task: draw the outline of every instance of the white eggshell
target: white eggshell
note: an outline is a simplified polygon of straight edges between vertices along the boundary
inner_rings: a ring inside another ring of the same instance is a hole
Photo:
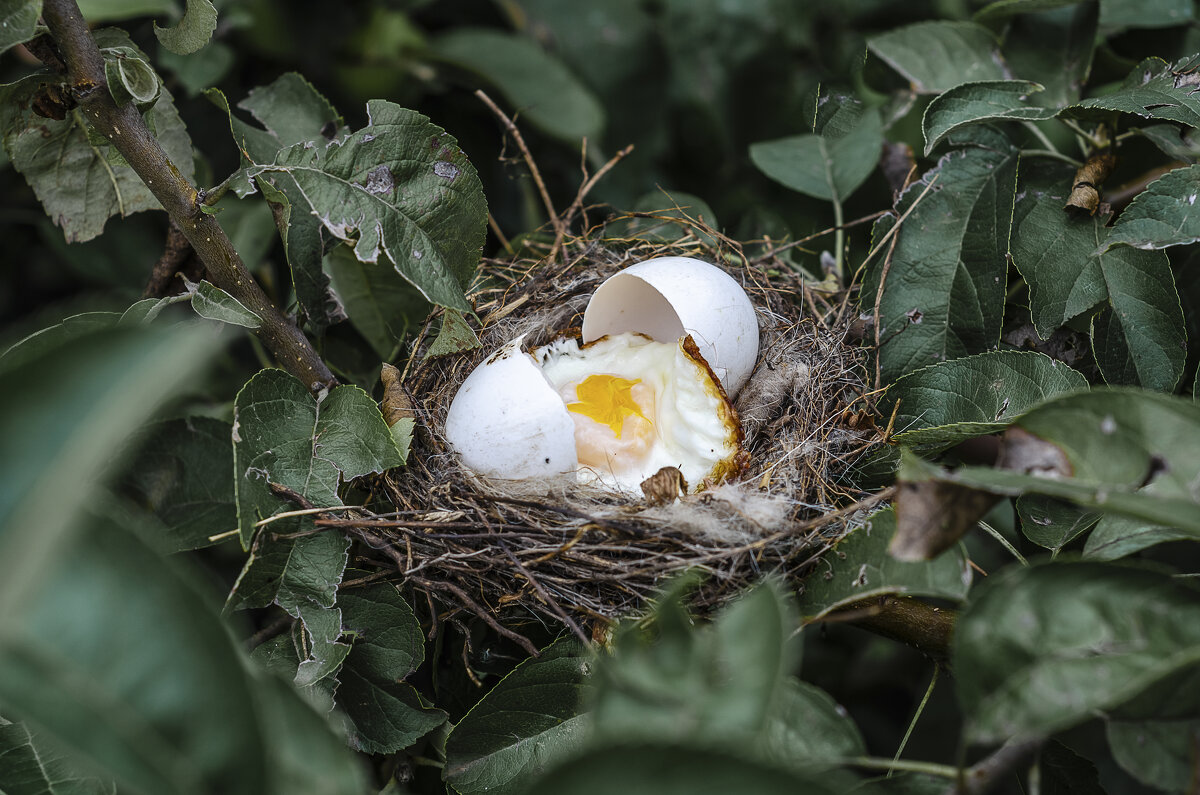
[[[582,330],[583,341],[587,343],[606,335],[628,332],[642,333],[659,342],[673,342],[688,333],[692,336],[700,352],[730,397],[734,397],[749,377],[758,355],[759,331],[754,308],[740,284],[724,271],[709,263],[689,257],[661,257],[637,263],[610,277],[596,290],[585,311]]]
[[[521,349],[523,335],[508,343],[479,364],[466,379],[453,399],[446,418],[445,433],[447,440],[460,456],[465,467],[479,475],[508,479],[524,479],[551,476],[574,471],[578,467],[573,422],[562,399],[551,386],[533,359]]]

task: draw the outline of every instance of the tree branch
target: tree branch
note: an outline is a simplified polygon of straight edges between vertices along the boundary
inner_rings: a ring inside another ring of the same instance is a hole
[[[43,0],[43,17],[65,63],[72,90],[86,119],[113,144],[155,196],[203,262],[209,279],[260,317],[262,324],[255,332],[281,365],[314,391],[336,383],[336,379],[295,323],[274,307],[244,265],[231,242],[213,216],[202,212],[196,190],[173,165],[133,103],[118,106],[107,88],[103,58],[88,29],[75,0]]]
[[[825,617],[824,621],[844,621],[913,647],[941,664],[949,661],[950,641],[957,615],[955,610],[934,607],[924,602],[908,597],[883,596],[857,602]]]

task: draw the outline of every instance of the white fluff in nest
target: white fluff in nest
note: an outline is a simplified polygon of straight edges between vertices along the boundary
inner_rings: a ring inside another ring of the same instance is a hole
[[[729,546],[749,543],[785,527],[793,508],[791,501],[784,497],[762,492],[745,483],[725,483],[694,496],[666,505],[646,509],[638,513],[639,517]]]

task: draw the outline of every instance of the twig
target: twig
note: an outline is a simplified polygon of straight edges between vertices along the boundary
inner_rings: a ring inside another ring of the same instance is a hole
[[[427,590],[442,590],[450,592],[458,599],[460,605],[482,619],[494,631],[516,643],[532,657],[539,657],[539,652],[535,645],[525,637],[503,626],[484,609],[474,602],[459,586],[446,582],[435,582],[411,575],[408,579],[415,584]]]
[[[873,328],[875,355],[875,389],[879,390],[882,386],[881,375],[881,342],[880,319],[880,305],[882,300],[884,288],[893,260],[894,250],[898,240],[898,236],[893,236],[889,244],[888,252],[885,257],[873,306]]]
[[[228,237],[213,216],[200,210],[198,193],[171,162],[134,104],[117,105],[107,87],[104,61],[75,0],[43,0],[43,17],[65,63],[74,95],[89,123],[114,145],[176,223],[205,266],[209,279],[262,319],[256,333],[280,364],[315,392],[337,381],[295,323],[282,314],[271,302],[246,269]]]
[[[877,219],[890,212],[890,210],[881,210],[844,223],[839,226],[831,227],[779,246],[769,250],[749,261],[749,265],[757,265],[770,259],[775,256],[812,240],[835,232],[839,229],[848,229]]]
[[[883,596],[873,599],[854,603],[841,610],[811,622],[816,623],[841,620],[841,616],[848,612],[854,615],[847,619],[853,624],[910,646],[922,652],[941,665],[949,660],[950,642],[957,614],[954,610],[934,607],[918,600],[905,597]]]
[[[186,260],[191,250],[188,240],[174,220],[170,220],[163,252],[152,268],[151,275],[143,293],[143,298],[159,298],[165,296],[171,282]]]
[[[519,130],[515,124],[482,89],[475,91],[476,96],[487,105],[502,122],[515,141],[533,178],[551,222],[555,229],[558,236],[562,237],[565,233],[565,226],[554,207],[543,179],[529,150]]]
[[[582,209],[584,199],[597,183],[601,179],[616,165],[633,151],[634,145],[630,144],[618,152],[593,175],[583,183],[564,215],[561,224],[556,227],[556,238],[547,259],[553,261],[564,241],[566,232],[575,214]]]
[[[982,795],[992,789],[1015,767],[1036,752],[1043,745],[1044,739],[1036,739],[1011,743],[1002,747],[970,768],[962,772],[956,783],[945,791],[945,795]]]
[[[591,648],[591,641],[578,625],[546,591],[528,569],[519,560],[504,543],[500,541],[499,545],[509,559],[518,569],[526,580],[533,588],[546,604],[582,642],[585,648]]]

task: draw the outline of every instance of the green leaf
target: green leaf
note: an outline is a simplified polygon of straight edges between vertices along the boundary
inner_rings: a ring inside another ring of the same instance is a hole
[[[81,0],[78,4],[85,20],[94,23],[123,20],[141,16],[175,13],[177,8],[172,0]]]
[[[356,749],[368,753],[393,753],[407,746],[446,721],[444,711],[425,708],[413,687],[403,682],[424,660],[424,636],[411,608],[392,584],[374,584],[343,592],[339,598],[345,630],[353,635],[353,645],[339,676],[338,702],[353,724],[351,743]]]
[[[27,364],[50,352],[75,340],[82,339],[95,333],[115,328],[123,315],[115,312],[87,312],[65,318],[61,322],[33,333],[16,342],[0,356],[0,373],[4,373]]]
[[[421,322],[431,307],[416,289],[385,263],[368,263],[360,261],[348,246],[341,245],[334,248],[326,257],[324,265],[333,289],[351,323],[366,340],[380,359],[390,360],[409,331]]]
[[[201,317],[250,329],[258,329],[262,322],[260,317],[240,303],[237,299],[205,280],[195,283],[185,280],[185,286],[191,294],[191,307]]]
[[[1103,517],[1087,540],[1083,554],[1085,558],[1102,561],[1116,560],[1161,543],[1180,540],[1200,540],[1200,528],[1183,529],[1150,524],[1143,520],[1111,514]]]
[[[198,96],[211,87],[221,82],[233,69],[236,59],[235,51],[232,47],[222,42],[214,42],[198,51],[189,55],[177,55],[163,47],[159,49],[157,61],[159,68],[171,72],[189,97]]]
[[[1016,508],[1021,521],[1021,531],[1030,541],[1056,553],[1077,537],[1093,527],[1100,518],[1099,512],[1083,510],[1071,503],[1034,494],[1021,496],[1016,502]]]
[[[893,213],[876,224],[876,239],[895,224],[895,218],[912,209],[899,231],[880,304],[880,366],[884,383],[932,363],[992,349],[999,341],[1005,296],[1008,238],[1016,185],[1017,159],[1016,150],[974,147],[952,151],[901,196]],[[868,311],[877,293],[882,267],[878,257],[867,272],[862,293]],[[922,193],[936,177],[934,188]]]
[[[1197,82],[1194,63],[1195,55],[1170,64],[1158,58],[1148,58],[1137,65],[1118,90],[1098,97],[1089,98],[1064,109],[1063,115],[1101,121],[1109,117],[1112,111],[1135,115],[1147,119],[1160,119],[1178,122],[1194,127],[1200,127],[1200,99],[1193,93]]]
[[[278,183],[294,183],[298,195],[289,194],[294,214],[314,213],[332,236],[354,243],[354,254],[365,263],[387,262],[433,303],[466,312],[471,310],[462,292],[477,266],[485,232],[487,212],[478,175],[454,139],[421,115],[387,102],[374,100],[368,104],[369,125],[327,148],[296,145],[278,153],[274,164],[256,167],[255,174],[272,174]]]
[[[452,309],[446,309],[443,313],[438,333],[425,355],[425,359],[460,353],[480,347],[480,341],[473,331],[467,324],[462,314]]]
[[[530,795],[610,795],[618,792],[624,795],[696,795],[700,793],[753,793],[757,795],[842,795],[853,785],[844,778],[827,773],[804,775],[787,771],[736,755],[725,749],[702,749],[651,742],[632,746],[620,746],[594,749],[556,768],[540,779],[528,791]]]
[[[970,22],[930,21],[905,26],[871,38],[868,42],[869,50],[908,80],[919,93],[934,94],[945,91],[963,83],[1006,79],[995,36],[986,27]]]
[[[954,636],[952,662],[960,701],[967,716],[966,733],[971,742],[990,743],[1041,736],[1073,726],[1128,701],[1159,682],[1200,661],[1200,592],[1191,584],[1159,572],[1102,563],[1058,563],[1011,568],[984,581],[958,620]],[[1180,692],[1176,705],[1179,713],[1194,711],[1200,703]]]
[[[1200,745],[1200,719],[1186,721],[1139,721],[1135,722],[1111,721],[1106,726],[1107,739],[1114,758],[1122,768],[1146,785],[1171,792],[1183,792],[1195,783],[1195,766],[1196,750]]]
[[[319,507],[341,505],[337,490],[342,481],[385,470],[403,463],[375,402],[362,389],[347,385],[337,386],[320,400],[313,398],[306,387],[284,371],[267,369],[255,375],[240,391],[234,405],[234,469],[239,528],[243,548],[248,548],[256,522],[289,505],[270,491],[270,482],[292,489]]]
[[[107,83],[111,94],[119,106],[131,101],[140,107],[154,101],[158,96],[161,89],[161,83],[153,68],[131,47],[102,48]],[[104,137],[98,137],[103,143]]]
[[[236,527],[237,520],[232,476],[233,464],[230,422],[199,416],[160,422],[149,426],[134,444],[138,451],[127,477],[127,484],[140,495],[140,501],[161,520],[169,535],[162,539],[165,548],[176,551],[210,546],[209,536],[222,534]]]
[[[878,111],[872,109],[863,113],[858,123],[849,131],[839,136],[809,134],[751,144],[750,157],[755,166],[770,178],[794,190],[819,199],[843,201],[858,188],[875,169],[883,141],[881,120]]]
[[[867,754],[866,744],[856,725],[843,708],[826,691],[792,677],[787,677],[778,693],[768,715],[763,740],[763,751],[766,759],[778,765],[798,768],[835,765],[839,759],[847,759]]]
[[[520,664],[475,705],[452,730],[446,743],[446,764],[443,775],[447,783],[462,795],[486,792],[502,795],[521,792],[548,767],[582,748],[590,733],[591,719],[582,707],[592,688],[590,678],[594,663],[592,654],[582,649],[574,637],[566,637],[543,650],[539,657],[528,659]]]
[[[80,773],[61,750],[32,733],[27,727],[19,723],[6,724],[0,719],[0,779],[6,793],[34,793],[48,795],[116,795],[114,783]]]
[[[1059,8],[1072,5],[1079,4],[1082,0],[995,0],[974,13],[973,20],[981,24],[989,24],[1006,20],[1012,16]]]
[[[41,0],[0,0],[0,54],[17,45],[28,41],[34,37],[42,6]]]
[[[1200,164],[1172,170],[1146,187],[1121,214],[1114,225],[1105,245],[1106,249],[1122,244],[1144,249],[1158,249],[1200,241],[1200,209],[1195,205],[1200,192]]]
[[[1100,0],[1100,23],[1105,32],[1130,28],[1158,28],[1182,25],[1195,19],[1193,4],[1187,0],[1140,0],[1136,3],[1125,0]]]
[[[161,208],[159,204],[142,181],[129,166],[110,162],[109,153],[116,153],[111,146],[95,147],[91,141],[81,112],[76,108],[62,121],[42,118],[33,113],[30,100],[42,85],[59,82],[43,73],[0,88],[0,126],[3,130],[4,145],[14,167],[24,176],[48,215],[61,228],[68,243],[89,240],[99,235],[110,217]],[[168,156],[185,178],[192,179],[194,172],[192,145],[168,91],[164,88],[146,116]]]
[[[605,127],[605,110],[588,88],[558,60],[529,39],[492,29],[458,28],[431,40],[432,53],[441,60],[472,73],[498,88],[519,116],[552,136],[575,144],[583,137],[598,141]]]
[[[231,117],[235,137],[255,163],[269,163],[280,149],[306,142],[324,142],[332,139],[342,130],[343,122],[335,107],[302,76],[294,72],[287,72],[268,85],[253,88],[243,100],[238,103],[239,108],[249,111],[265,130],[267,135]]]
[[[701,222],[714,229],[720,229],[720,224],[714,211],[702,198],[686,192],[660,189],[640,196],[634,201],[632,213],[647,213],[657,217],[635,217],[609,224],[608,232],[613,238],[630,237],[661,242],[676,241],[688,234],[692,234],[711,245],[716,245],[716,238],[686,222],[679,224],[662,220],[662,218],[685,218]]]
[[[1088,389],[1087,379],[1076,371],[1040,353],[1011,351],[995,351],[934,364],[901,377],[889,388],[881,405],[881,413],[890,415],[895,404],[899,403],[893,426],[895,441],[909,446],[930,444],[947,445],[1002,430],[1036,404],[1053,395]]]
[[[1046,339],[1060,326],[1108,298],[1113,314],[1098,321],[1092,341],[1106,379],[1120,383],[1122,379],[1112,362],[1128,363],[1128,378],[1148,388],[1170,391],[1182,375],[1185,342],[1183,317],[1168,260],[1164,254],[1113,246],[1113,239],[1105,225],[1108,216],[1072,218],[1061,210],[1070,186],[1070,169],[1050,169],[1024,183],[1015,207],[1010,251],[1014,264],[1029,285],[1031,315],[1039,335]]]
[[[160,43],[170,51],[179,55],[185,55],[198,51],[208,43],[217,27],[217,12],[210,0],[186,0],[186,8],[183,18],[172,28],[162,28],[155,23],[154,32]]]
[[[866,522],[836,543],[815,572],[807,578],[800,600],[801,615],[807,621],[822,617],[839,608],[870,597],[886,594],[938,597],[960,602],[966,595],[972,580],[971,571],[961,544],[931,561],[907,562],[894,559],[886,550],[895,530],[895,517],[892,508],[887,508],[871,515]]]
[[[1098,5],[1089,1],[1075,3],[1071,6],[1020,15],[1010,21],[1005,36],[1004,53],[1013,77],[1039,81],[1047,90],[1029,97],[1032,104],[1057,109],[1078,101],[1090,71],[1097,42]],[[1024,0],[1015,0],[1009,7],[1019,7]]]
[[[1055,117],[1055,110],[1029,105],[1029,96],[1044,91],[1045,87],[1039,83],[1021,80],[999,80],[962,84],[939,95],[926,108],[922,121],[926,156],[953,131],[970,124],[1011,120],[1039,121]]]

